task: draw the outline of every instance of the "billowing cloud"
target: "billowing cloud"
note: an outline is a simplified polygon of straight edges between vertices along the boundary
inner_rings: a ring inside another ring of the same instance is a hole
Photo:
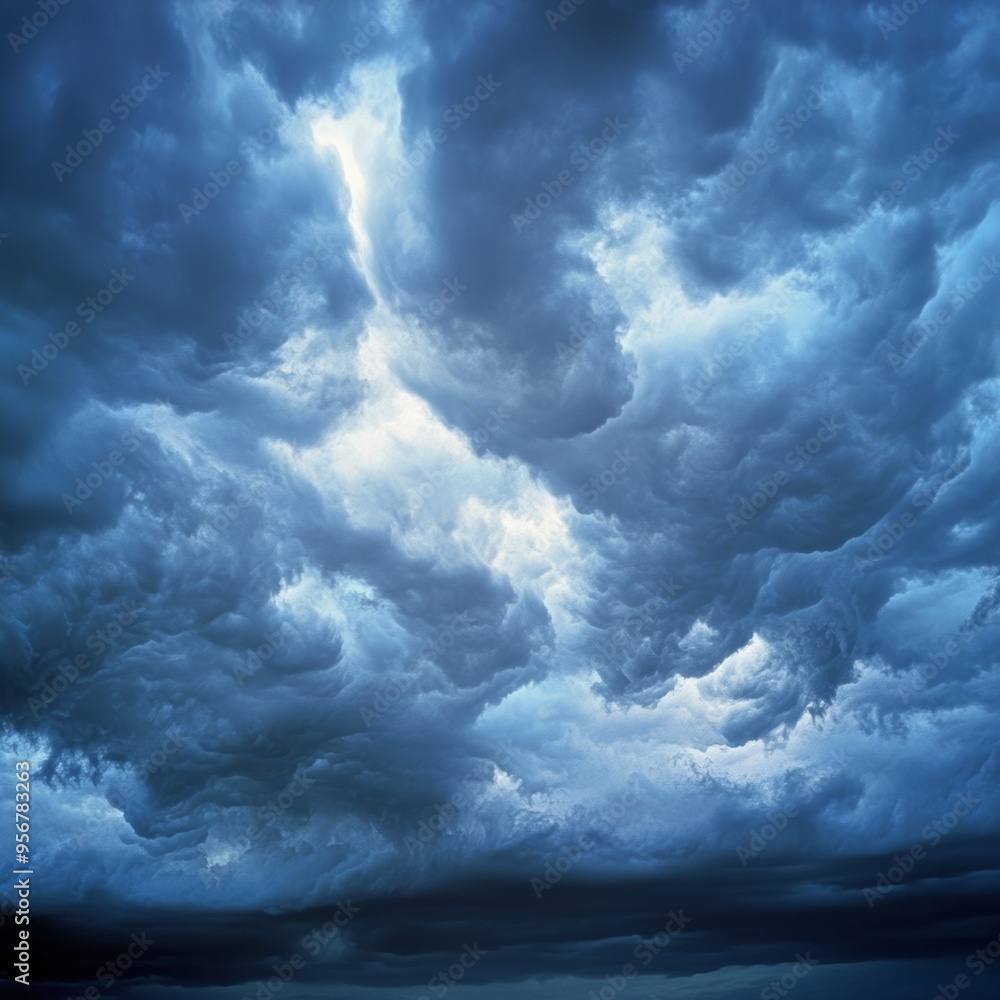
[[[905,998],[994,971],[977,953],[996,939],[998,530],[996,125],[995,12],[987,5],[627,1],[374,3],[14,3],[1,67],[11,152],[0,164],[3,285],[0,571],[5,761],[31,761],[32,984],[43,998],[117,992],[128,1000],[269,995],[310,996],[605,996],[839,996],[850,991]]]

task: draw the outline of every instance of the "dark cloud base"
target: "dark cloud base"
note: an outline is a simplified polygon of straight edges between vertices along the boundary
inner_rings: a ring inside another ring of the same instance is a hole
[[[827,864],[796,865],[795,884],[781,868],[753,873],[714,870],[634,882],[564,883],[541,901],[525,902],[525,882],[466,881],[461,888],[403,898],[350,900],[359,913],[349,923],[350,955],[337,963],[334,982],[399,987],[421,986],[468,943],[476,942],[494,958],[487,980],[515,983],[523,979],[601,978],[648,954],[657,960],[650,973],[688,977],[726,966],[782,965],[807,951],[824,964],[907,962],[936,959],[946,968],[997,938],[1000,914],[996,901],[997,873],[964,872],[949,864],[927,873],[927,879],[947,878],[952,886],[944,896],[927,883],[907,887],[897,899],[886,898],[875,912],[860,902],[860,888],[879,859],[864,859],[834,871]],[[90,903],[101,916],[99,928],[83,918],[40,921],[41,934],[61,940],[60,955],[45,956],[44,978],[83,987],[93,976],[94,956],[118,953],[138,929],[155,942],[134,982],[168,981],[199,988],[241,985],[274,975],[271,967],[296,953],[311,957],[301,975],[304,982],[328,982],[332,971],[303,942],[337,912],[333,906],[271,916],[242,911],[196,912],[170,917],[155,909],[123,912],[95,897]],[[635,948],[652,941],[677,911],[691,919],[690,927],[675,937],[659,956],[648,946],[635,960]],[[814,886],[814,898],[803,898],[794,884]]]
[[[932,996],[997,936],[997,613],[1000,608],[997,394],[999,15],[990,4],[653,0],[346,2],[18,0],[5,8],[0,73],[9,150],[0,160],[0,728],[5,762],[32,761],[32,991],[44,1000],[100,989],[133,1000],[242,998],[350,901],[361,910],[318,943],[284,997],[421,995],[465,953],[453,997],[596,993],[678,911],[692,919],[627,995],[759,997],[810,948],[821,964],[794,982],[795,998]],[[156,942],[105,985],[94,976],[144,932]],[[914,865],[872,895],[901,856]]]

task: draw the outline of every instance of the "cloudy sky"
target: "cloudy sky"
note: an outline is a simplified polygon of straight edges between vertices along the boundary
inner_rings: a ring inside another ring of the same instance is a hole
[[[990,1],[587,0],[10,0],[2,11],[5,151],[0,161],[0,402],[0,570],[4,787],[13,806],[15,761],[31,762],[31,997],[169,1000],[568,998],[985,997],[996,988],[998,938],[1000,520],[997,350],[1000,236],[999,13]],[[18,897],[8,876],[2,908],[6,935]]]

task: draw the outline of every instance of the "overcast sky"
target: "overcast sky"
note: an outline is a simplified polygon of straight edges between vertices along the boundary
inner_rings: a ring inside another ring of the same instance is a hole
[[[4,781],[13,802],[14,761],[32,762],[32,998],[264,1000],[423,998],[843,998],[988,997],[1000,951],[998,758],[1000,563],[997,307],[1000,300],[1000,15],[992,2],[817,0],[327,0],[11,0],[2,13],[5,150],[0,160],[0,581]]]

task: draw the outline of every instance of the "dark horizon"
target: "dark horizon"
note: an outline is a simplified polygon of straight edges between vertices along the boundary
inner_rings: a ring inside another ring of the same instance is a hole
[[[988,998],[1000,956],[997,636],[1000,584],[998,309],[1000,13],[987,3],[736,0],[152,0],[11,0],[3,14],[7,152],[0,162],[3,397],[0,503],[3,751],[14,824],[0,906],[12,995],[48,1000],[510,1000],[826,1000],[851,995],[893,1000]]]

